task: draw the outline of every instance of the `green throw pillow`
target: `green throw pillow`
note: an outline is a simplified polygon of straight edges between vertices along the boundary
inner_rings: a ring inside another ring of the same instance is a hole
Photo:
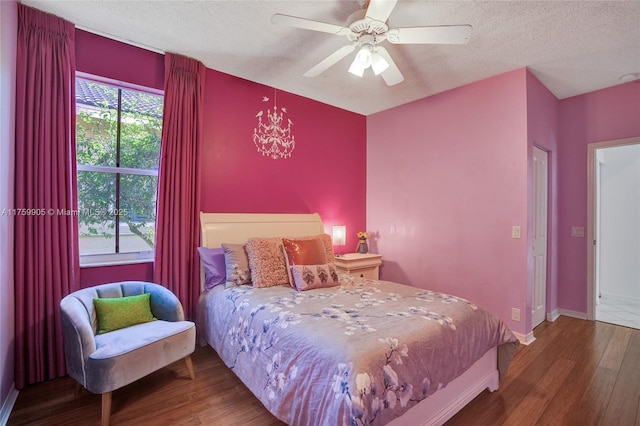
[[[123,297],[107,298],[93,298],[98,320],[98,334],[104,333],[131,326],[156,320],[151,311],[150,304],[150,294],[146,293],[140,295]]]

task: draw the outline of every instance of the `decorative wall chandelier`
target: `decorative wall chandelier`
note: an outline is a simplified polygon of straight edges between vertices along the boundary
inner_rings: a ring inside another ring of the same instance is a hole
[[[283,125],[284,116],[287,112],[286,108],[281,107],[279,113],[276,99],[277,93],[274,88],[274,101],[273,112],[268,108],[265,122],[263,122],[264,111],[259,111],[256,116],[258,119],[258,127],[254,128],[253,141],[257,148],[258,152],[273,159],[286,158],[290,158],[295,146],[295,138],[291,133],[291,129],[293,122],[287,118],[286,126]],[[269,98],[264,96],[262,102],[268,102]]]

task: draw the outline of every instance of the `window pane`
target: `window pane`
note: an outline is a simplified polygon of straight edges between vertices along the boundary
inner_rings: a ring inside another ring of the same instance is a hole
[[[78,171],[79,231],[79,246],[81,254],[94,254],[115,253],[115,219],[114,215],[116,187],[116,175],[112,173]]]
[[[153,251],[155,228],[155,208],[158,167],[162,127],[163,96],[147,92],[76,77],[77,145],[80,251],[81,255],[101,254],[110,255],[115,253],[128,254]]]
[[[83,79],[76,78],[76,130],[77,164],[111,166],[116,166],[117,122],[118,91],[116,87]]]
[[[120,253],[154,250],[156,200],[157,177],[153,176],[121,174],[120,179]]]
[[[157,169],[159,157],[162,121],[163,97],[156,95],[128,89],[122,89],[122,114],[120,166],[125,167],[144,169]]]

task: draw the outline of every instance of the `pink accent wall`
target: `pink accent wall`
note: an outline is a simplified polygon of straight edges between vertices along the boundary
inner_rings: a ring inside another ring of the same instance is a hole
[[[587,223],[587,162],[588,144],[592,143],[640,136],[640,83],[633,82],[562,100],[559,107],[560,141],[558,148],[559,191],[558,220],[558,248],[559,254],[558,265],[558,308],[587,313],[587,252],[590,243],[585,238],[571,237],[571,226],[585,226],[585,236]]]
[[[549,178],[547,312],[563,309],[580,313],[586,313],[586,259],[588,241],[570,236],[571,226],[586,226],[587,144],[595,142],[640,136],[640,83],[629,83],[559,101],[525,68],[370,116],[368,122],[367,227],[376,234],[375,249],[384,255],[383,278],[448,292],[473,300],[499,316],[515,331],[526,334],[532,330],[531,314],[533,275],[530,250],[532,238],[527,230],[532,228],[532,147],[537,146],[549,152]],[[510,225],[523,225],[522,238],[518,241],[510,238]],[[517,323],[510,319],[511,307],[520,308],[522,321]]]
[[[7,208],[14,208],[14,167],[15,150],[14,146],[15,124],[17,21],[17,4],[15,0],[0,1],[0,112],[0,180],[0,210]],[[10,392],[14,389],[14,350],[15,333],[14,326],[14,314],[15,310],[13,257],[14,245],[14,224],[12,215],[0,215],[0,408],[11,408],[4,405]]]
[[[162,90],[164,86],[164,55],[156,53],[80,30],[76,30],[76,55],[77,71],[95,75],[123,82]],[[153,262],[136,264],[100,267],[81,268],[80,277],[80,287],[84,288],[89,286],[111,282],[132,280],[153,281]]]
[[[547,226],[548,230],[547,241],[547,276],[546,311],[551,312],[557,308],[558,274],[558,231],[557,227],[558,215],[558,191],[557,154],[559,133],[558,124],[558,100],[531,72],[527,71],[527,127],[529,148],[528,153],[528,164],[533,165],[532,152],[534,145],[548,153],[548,203]],[[527,238],[527,250],[528,267],[526,296],[527,294],[527,307],[525,323],[525,330],[530,331],[532,327],[531,309],[533,305],[532,297],[533,289],[533,268],[532,257],[533,237],[530,231]],[[529,211],[533,212],[534,203],[532,167],[529,167],[528,179]],[[528,229],[533,229],[533,214],[530,214],[527,223]]]
[[[202,190],[201,207],[204,212],[319,213],[329,234],[333,224],[344,224],[347,228],[346,251],[353,251],[356,244],[356,232],[365,228],[366,139],[366,117],[282,91],[275,93],[272,88],[208,69],[206,74],[204,139],[202,155]],[[272,110],[275,96],[278,108],[286,108],[285,122],[289,119],[293,121],[292,133],[295,137],[296,145],[291,158],[275,160],[261,155],[252,141],[253,130],[258,126],[257,114],[263,110],[263,122],[268,109]],[[261,101],[265,96],[270,99],[266,102]]]
[[[526,70],[521,69],[369,116],[367,122],[367,229],[375,233],[375,249],[384,255],[382,278],[454,294],[476,302],[501,318],[515,331],[526,333],[525,322],[511,321],[511,307],[520,308],[522,317],[526,317],[527,264],[528,152]],[[522,239],[511,239],[511,225],[522,226]]]
[[[201,158],[202,164],[201,209],[208,212],[319,213],[329,233],[333,224],[345,224],[347,228],[347,247],[351,252],[356,243],[355,233],[365,227],[366,133],[366,117],[285,92],[277,91],[277,106],[288,109],[283,121],[292,120],[296,145],[291,158],[274,160],[259,154],[252,140],[253,131],[258,122],[256,113],[273,109],[274,89],[207,68],[205,87],[205,112],[204,137]],[[164,56],[79,30],[76,34],[77,67],[80,71],[130,83],[162,89],[164,85]],[[81,287],[118,280],[151,280],[152,263],[98,268],[83,268],[81,272]],[[270,98],[268,102],[262,102],[264,96]]]

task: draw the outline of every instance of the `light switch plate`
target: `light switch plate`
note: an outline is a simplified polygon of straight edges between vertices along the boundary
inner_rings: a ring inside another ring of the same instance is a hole
[[[521,238],[521,227],[519,226],[512,226],[512,238],[517,239]]]
[[[571,236],[574,237],[584,237],[584,227],[578,226],[572,226],[571,229]]]
[[[516,308],[512,308],[512,320],[516,321],[520,321],[520,310]]]

